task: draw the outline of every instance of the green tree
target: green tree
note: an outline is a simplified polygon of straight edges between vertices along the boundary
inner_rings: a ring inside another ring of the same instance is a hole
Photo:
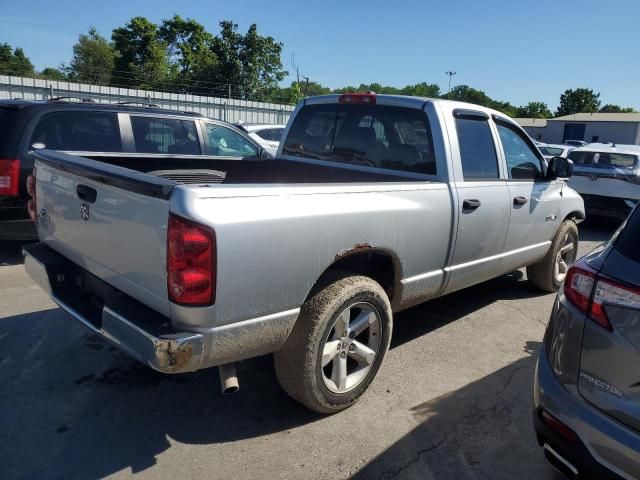
[[[220,25],[221,29],[220,35],[215,37],[212,42],[212,49],[216,56],[218,61],[215,71],[214,81],[222,84],[227,83],[234,85],[238,94],[244,99],[255,100],[267,99],[288,73],[283,68],[281,61],[281,55],[283,44],[274,40],[272,36],[262,36],[258,33],[256,24],[251,25],[246,34],[239,34],[237,25],[230,21],[221,21]]]
[[[524,106],[518,107],[516,113],[515,117],[526,118],[548,118],[552,117],[552,114],[548,107],[546,103],[537,101],[533,101]]]
[[[599,112],[606,113],[633,113],[634,109],[630,107],[621,107],[617,105],[611,104],[607,104],[600,108]]]
[[[593,90],[585,88],[578,88],[574,90],[570,89],[566,90],[561,96],[559,106],[556,112],[556,116],[570,115],[571,114],[585,112],[597,112],[600,106],[600,93],[594,93]]]
[[[503,101],[491,100],[488,106],[505,114],[511,117],[515,117],[519,109],[507,101]]]
[[[303,81],[298,84],[295,80],[291,85],[291,88],[298,87],[303,96],[313,96],[331,94],[331,89],[320,84],[321,83],[311,81],[307,83]]]
[[[401,94],[406,95],[424,97],[433,98],[437,98],[441,96],[440,87],[436,84],[429,84],[425,82],[423,82],[413,85],[408,85],[401,89],[400,92]]]
[[[134,17],[125,26],[114,29],[112,33],[112,41],[116,54],[114,63],[115,69],[112,83],[119,85],[146,88],[166,88],[171,86],[167,84],[175,79],[177,73],[172,69],[167,45],[159,39],[158,26],[143,17]]]
[[[215,37],[207,31],[203,25],[192,19],[184,19],[178,15],[174,15],[171,19],[163,21],[158,30],[158,39],[167,46],[169,61],[174,69],[178,72],[179,80],[190,84],[193,93],[210,93],[207,87],[209,79],[214,75],[218,63],[216,55],[211,48]]]
[[[448,94],[443,94],[441,98],[447,98],[454,100],[466,102],[489,107],[493,101],[484,91],[478,90],[466,85],[459,85],[452,88]]]
[[[69,78],[76,81],[96,83],[109,86],[115,62],[115,53],[113,47],[105,38],[100,35],[94,27],[90,27],[87,34],[83,34],[79,35],[79,39],[73,47],[73,56],[69,65],[65,69]]]
[[[25,54],[22,48],[16,48],[14,51],[8,43],[0,44],[0,74],[18,76],[35,76],[35,71],[33,66],[29,59]]]
[[[66,80],[67,78],[65,72],[60,69],[51,67],[47,67],[39,73],[39,77],[44,79],[55,80]]]

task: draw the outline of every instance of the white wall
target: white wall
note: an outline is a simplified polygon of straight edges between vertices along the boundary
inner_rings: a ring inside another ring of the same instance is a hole
[[[587,142],[591,142],[594,135],[598,137],[598,142],[612,142],[620,144],[631,144],[640,145],[640,122],[582,122],[548,121],[547,127],[523,127],[533,139],[548,143],[562,143],[563,139],[565,124],[570,123],[578,124],[582,123],[585,124],[585,132],[583,140]],[[541,136],[540,140],[537,135]]]
[[[18,77],[0,75],[0,99],[46,100],[52,97],[60,97],[69,96],[85,98],[90,98],[99,103],[115,103],[129,101],[157,104],[162,107],[183,111],[190,111],[199,113],[212,118],[221,119],[233,123],[240,121],[247,123],[263,123],[282,124],[286,123],[294,107],[290,105],[284,105],[187,94],[182,94],[93,85],[62,81],[56,81]]]

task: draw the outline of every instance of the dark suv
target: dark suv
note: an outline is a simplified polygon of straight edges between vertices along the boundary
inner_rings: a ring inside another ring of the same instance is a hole
[[[244,132],[225,122],[210,119],[198,114],[168,110],[153,106],[80,102],[69,99],[55,99],[45,102],[33,102],[20,100],[0,101],[0,239],[27,239],[36,237],[35,228],[29,218],[26,206],[29,197],[26,188],[26,179],[34,165],[33,150],[46,148],[93,158],[121,156],[135,162],[135,157],[156,158],[161,169],[161,158],[199,156],[243,158],[266,157],[264,150]]]

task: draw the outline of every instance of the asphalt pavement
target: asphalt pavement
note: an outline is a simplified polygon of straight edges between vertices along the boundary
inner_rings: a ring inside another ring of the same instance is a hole
[[[13,479],[175,478],[242,479],[391,479],[558,479],[537,445],[531,424],[532,384],[535,359],[554,298],[530,287],[522,270],[408,310],[396,316],[391,348],[374,384],[355,406],[331,417],[311,413],[289,398],[278,386],[270,356],[239,363],[240,392],[230,396],[221,395],[216,368],[170,377],[138,364],[61,311],[23,272],[19,242],[0,244],[0,478]],[[586,253],[611,235],[615,227],[591,222],[581,225],[580,253]]]

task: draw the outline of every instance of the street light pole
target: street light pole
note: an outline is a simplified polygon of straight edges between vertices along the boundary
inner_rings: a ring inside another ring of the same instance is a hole
[[[448,99],[450,98],[451,86],[452,78],[457,72],[452,71],[448,71],[444,73],[449,76],[448,93],[447,97]]]

